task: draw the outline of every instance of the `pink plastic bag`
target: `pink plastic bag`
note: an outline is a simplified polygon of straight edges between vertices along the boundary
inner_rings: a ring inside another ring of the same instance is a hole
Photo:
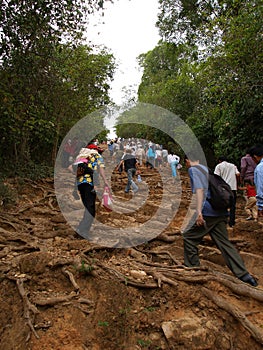
[[[177,168],[179,171],[182,167],[183,166],[179,163],[178,162]]]
[[[107,186],[104,188],[104,192],[102,196],[102,204],[108,211],[112,211],[113,209],[113,201],[111,193],[109,188]]]

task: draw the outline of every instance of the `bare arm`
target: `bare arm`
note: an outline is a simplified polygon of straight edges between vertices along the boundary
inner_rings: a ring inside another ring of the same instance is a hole
[[[237,175],[236,173],[236,177],[237,185],[241,184],[241,177],[239,172]]]
[[[196,188],[196,209],[197,217],[196,222],[197,226],[203,226],[205,224],[205,220],[203,219],[202,210],[204,195],[204,190],[202,188],[198,188],[197,190]]]

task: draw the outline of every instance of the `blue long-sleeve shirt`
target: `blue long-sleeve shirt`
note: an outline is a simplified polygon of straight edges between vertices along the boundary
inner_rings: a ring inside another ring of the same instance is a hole
[[[154,151],[150,146],[147,152],[147,156],[150,158],[155,158],[155,152]]]
[[[208,187],[208,181],[207,176],[196,167],[194,166],[193,166],[188,169],[188,173],[189,173],[192,191],[194,193],[196,193],[196,189],[203,189],[204,191],[203,205],[202,212],[203,216],[209,216],[215,217],[224,216],[228,216],[228,212],[226,208],[226,210],[217,210],[213,209],[208,199],[212,198],[211,197],[210,191]],[[203,165],[199,165],[205,171],[208,173],[208,169]]]
[[[257,205],[259,210],[263,210],[263,157],[260,162],[257,166],[254,173],[254,181],[256,186],[257,196],[256,194],[257,201]]]

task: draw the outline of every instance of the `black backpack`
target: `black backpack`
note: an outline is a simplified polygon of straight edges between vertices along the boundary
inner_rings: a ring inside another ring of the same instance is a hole
[[[87,163],[80,163],[77,165],[76,172],[76,176],[78,177],[83,176],[87,174],[90,174],[91,178],[93,175],[94,171],[93,169],[89,167]]]
[[[231,207],[232,202],[233,204],[234,196],[230,186],[223,180],[223,178],[216,174],[215,174],[209,169],[208,173],[200,166],[195,166],[195,167],[208,177],[208,184],[210,192],[211,198],[207,199],[211,205],[214,210],[225,210]]]

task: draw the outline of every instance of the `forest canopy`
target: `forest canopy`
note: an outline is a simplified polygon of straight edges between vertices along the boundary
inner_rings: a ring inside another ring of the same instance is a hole
[[[138,91],[139,102],[155,104],[171,111],[183,119],[192,129],[201,143],[210,163],[215,161],[216,157],[223,153],[231,160],[237,162],[247,149],[255,143],[262,142],[261,129],[263,125],[262,107],[263,103],[263,78],[262,74],[263,60],[263,10],[262,1],[211,1],[198,1],[160,0],[160,9],[157,25],[163,38],[154,49],[146,53],[141,54],[138,59],[143,71],[142,79]]]

